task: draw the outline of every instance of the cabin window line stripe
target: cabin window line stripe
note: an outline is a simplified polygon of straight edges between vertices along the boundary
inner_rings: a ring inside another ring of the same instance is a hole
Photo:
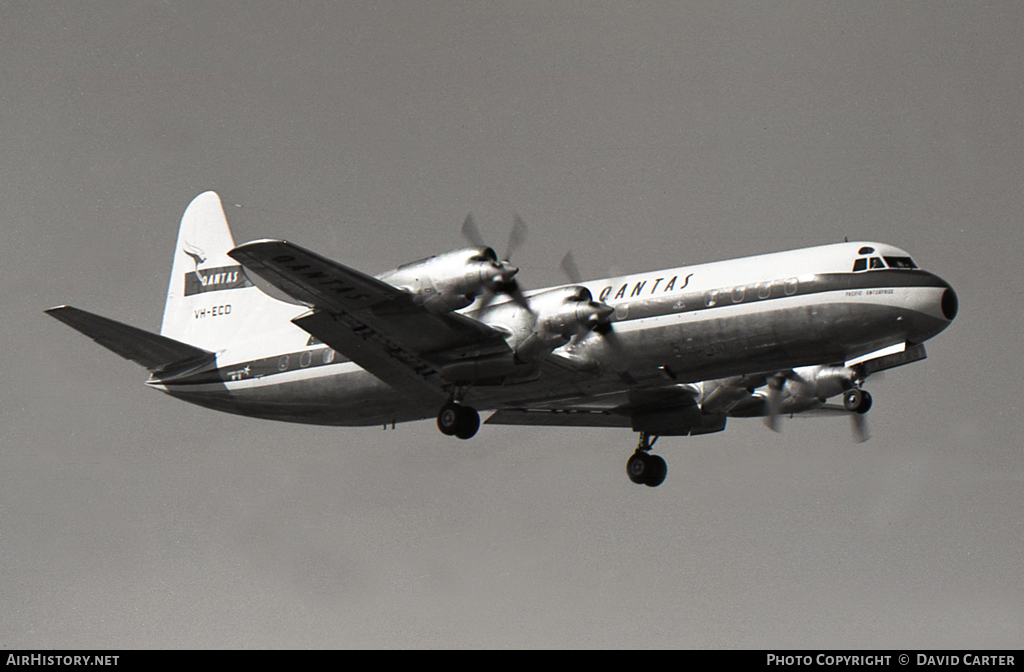
[[[795,296],[802,296],[839,290],[894,289],[920,287],[946,287],[944,282],[928,272],[909,273],[905,270],[881,270],[870,273],[839,273],[819,274],[803,280],[793,277],[712,288],[699,293],[693,292],[687,294],[644,299],[639,301],[623,301],[611,304],[617,309],[616,315],[625,314],[629,317],[612,318],[612,322],[623,322],[673,314],[686,313],[738,305],[763,302]]]
[[[245,361],[202,372],[173,381],[167,381],[164,385],[189,385],[215,383],[224,383],[270,376],[291,371],[315,369],[324,366],[349,362],[350,360],[330,347],[325,347],[312,350],[303,350],[279,354],[269,357]],[[161,382],[157,379],[153,382]]]

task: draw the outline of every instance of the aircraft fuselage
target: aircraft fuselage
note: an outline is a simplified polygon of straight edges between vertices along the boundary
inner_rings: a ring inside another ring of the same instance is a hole
[[[957,314],[957,298],[950,285],[936,275],[917,268],[904,250],[878,243],[843,243],[579,283],[615,311],[609,319],[612,334],[587,333],[552,352],[552,360],[565,366],[548,367],[544,375],[496,385],[472,385],[463,392],[465,401],[482,410],[553,404],[570,399],[596,406],[631,390],[655,388],[830,362],[841,363],[898,343],[919,344],[943,330]],[[263,353],[254,343],[220,352],[213,367],[172,380],[152,379],[149,384],[175,397],[220,411],[292,422],[349,426],[393,423],[434,417],[438,405],[412,400],[323,344],[310,343],[309,334],[294,326],[293,348]],[[493,304],[480,316],[472,305],[461,312],[509,332],[515,311],[506,298]],[[217,319],[216,311],[232,311],[230,300],[211,302],[213,314],[196,315],[195,319]],[[306,311],[296,305],[296,317]]]

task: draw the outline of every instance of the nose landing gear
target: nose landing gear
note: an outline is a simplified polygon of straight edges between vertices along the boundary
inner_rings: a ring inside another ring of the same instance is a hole
[[[437,417],[437,426],[443,434],[465,440],[473,437],[478,431],[480,424],[480,418],[478,412],[471,407],[452,401],[442,406]]]
[[[663,483],[667,475],[667,464],[661,456],[650,454],[650,450],[657,441],[657,436],[652,437],[646,432],[641,431],[638,445],[635,452],[627,462],[627,475],[633,483],[646,485],[650,487],[657,487]]]

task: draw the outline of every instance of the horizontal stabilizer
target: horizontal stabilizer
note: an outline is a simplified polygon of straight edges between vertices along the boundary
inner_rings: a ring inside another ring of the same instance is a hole
[[[214,360],[216,355],[212,352],[69,306],[59,306],[44,311],[48,314],[89,337],[104,347],[121,356],[142,365],[154,374],[163,377],[196,369]]]

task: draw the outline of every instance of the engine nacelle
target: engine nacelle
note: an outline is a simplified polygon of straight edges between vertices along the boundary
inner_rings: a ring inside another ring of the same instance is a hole
[[[402,265],[396,269],[377,276],[381,280],[410,293],[415,300],[433,312],[447,312],[467,307],[480,295],[488,290],[497,292],[510,282],[518,270],[507,262],[499,260],[494,250],[488,247],[458,250]]]
[[[846,366],[815,366],[795,369],[792,376],[787,377],[784,389],[796,399],[813,399],[823,402],[829,398],[840,394],[854,385],[855,372]]]
[[[576,286],[556,289],[530,296],[530,306],[536,311],[538,316],[534,331],[559,336],[566,340],[586,330],[593,329],[606,319],[614,310],[604,303],[594,301],[591,293],[586,287]]]
[[[758,381],[759,376],[730,378],[703,382],[700,403],[702,408],[724,409],[732,417],[753,417],[769,415],[774,412],[782,414],[802,412],[817,407],[831,397],[839,395],[856,386],[857,375],[853,368],[826,365],[799,368],[771,375]],[[760,387],[755,393],[750,391],[754,385]]]
[[[606,321],[614,309],[603,303],[594,301],[590,290],[581,286],[569,286],[534,294],[529,297],[530,310],[534,311],[535,317],[528,329],[516,330],[510,345],[521,359],[530,360],[564,345],[576,335],[593,329]]]

